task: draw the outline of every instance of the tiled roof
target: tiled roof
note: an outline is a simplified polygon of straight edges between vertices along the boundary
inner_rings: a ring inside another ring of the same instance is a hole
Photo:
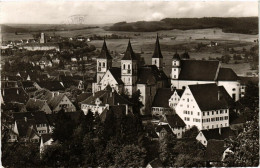
[[[233,131],[229,128],[231,127],[224,127],[222,128],[218,128],[206,130],[201,130],[201,131],[205,137],[207,141],[212,139],[219,140],[223,140],[230,137],[230,136],[234,136],[235,135]],[[220,133],[221,131],[221,135]]]
[[[219,81],[235,81],[239,80],[238,76],[236,74],[232,69],[228,68],[220,68],[219,71],[217,79]]]
[[[156,128],[156,132],[161,132],[162,129],[164,129],[168,132],[166,133],[171,133],[172,134],[173,133],[171,129],[168,124],[164,124],[166,125],[158,125]]]
[[[137,83],[140,84],[154,85],[158,81],[168,80],[166,75],[165,75],[163,71],[159,71],[157,67],[154,65],[149,65],[145,66],[142,66],[142,67],[138,69],[138,76]]]
[[[154,52],[152,58],[163,58],[160,47],[158,33],[157,36],[155,46]]]
[[[132,105],[132,103],[122,96],[117,93],[116,91],[112,92],[107,90],[97,91],[94,95],[92,95],[85,100],[80,103],[83,104],[90,104],[95,105],[95,102],[98,97],[102,102],[101,105],[109,104],[110,105],[125,104]]]
[[[41,110],[41,109],[44,105],[46,102],[46,101],[38,99],[30,98],[26,104],[26,109],[29,111],[37,111]]]
[[[14,102],[25,103],[26,103],[29,98],[29,97],[26,93],[23,88],[19,87],[21,88],[9,88],[1,89],[2,93],[2,95],[4,103]]]
[[[176,114],[174,115],[165,115],[166,122],[172,127],[170,128],[178,128],[182,127],[182,128],[186,126],[186,125],[183,120],[179,117],[180,116]]]
[[[119,84],[123,84],[123,82],[121,78],[121,68],[120,68],[112,67],[114,68],[110,68],[109,70],[117,82]]]
[[[224,141],[222,140],[209,140],[207,144],[207,146],[206,151],[204,157],[205,155],[205,160],[207,161],[211,161],[215,162],[218,161],[222,161],[222,157],[224,152],[227,148],[224,145]]]
[[[108,118],[107,117],[112,115],[114,117],[118,119],[121,118],[126,115],[126,106],[124,105],[111,105],[113,106],[109,106],[109,110],[107,109],[105,109],[100,115],[101,121],[104,122],[106,122],[104,121]]]
[[[170,108],[169,105],[169,100],[172,95],[175,92],[171,91],[171,89],[169,88],[159,88],[156,93],[152,104],[152,107],[159,107]]]
[[[113,59],[112,58],[108,50],[106,43],[106,42],[104,39],[103,45],[101,51],[101,52],[97,58],[109,59]]]
[[[65,90],[64,86],[62,86],[61,82],[57,81],[43,81],[41,82],[37,82],[38,85],[42,88],[48,89],[48,90],[52,91],[56,91]]]
[[[125,53],[123,58],[121,59],[124,60],[137,60],[137,59],[134,52],[133,51],[130,40],[129,39],[128,46]]]
[[[199,107],[202,111],[214,110],[221,109],[225,109],[229,107],[227,100],[226,101],[225,96],[220,96],[220,98],[218,101],[218,94],[224,94],[222,95],[226,94],[222,92],[222,89],[218,89],[220,88],[214,83],[212,84],[204,84],[192,85],[188,85],[189,88],[197,103]]]
[[[77,101],[80,102],[81,102],[85,100],[93,94],[90,92],[84,92],[86,93],[81,93],[81,94],[77,96]]]
[[[181,60],[181,69],[179,77],[179,80],[190,80],[209,81],[214,81],[216,76],[219,65],[219,61],[211,61],[193,60]]]

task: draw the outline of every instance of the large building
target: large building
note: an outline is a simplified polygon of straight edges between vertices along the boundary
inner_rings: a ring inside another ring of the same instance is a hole
[[[200,84],[215,83],[219,86],[224,86],[224,87],[232,98],[236,101],[241,97],[240,84],[240,80],[239,78],[233,70],[229,68],[221,68],[221,63],[218,61],[211,61],[191,60],[181,59],[177,51],[173,58],[172,64],[171,79],[171,87],[173,88],[180,89],[184,89],[189,85]]]
[[[152,58],[152,65],[140,66],[140,58],[137,57],[132,48],[131,44],[129,39],[127,48],[125,53],[121,61],[121,68],[112,67],[112,58],[104,41],[102,49],[100,54],[97,60],[97,69],[96,82],[92,85],[93,93],[98,91],[103,90],[109,85],[120,94],[123,93],[131,97],[136,90],[140,90],[141,94],[140,100],[141,100],[144,106],[141,110],[142,114],[151,114],[151,109],[152,103],[157,90],[164,87],[168,86],[168,78],[163,71],[163,57],[161,53],[158,35],[157,37],[154,52]]]

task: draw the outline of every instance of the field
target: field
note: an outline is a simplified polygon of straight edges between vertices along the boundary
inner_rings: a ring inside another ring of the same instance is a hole
[[[169,74],[171,69],[171,59],[176,50],[180,53],[183,53],[185,49],[188,50],[190,55],[192,59],[197,59],[199,60],[203,58],[207,59],[210,57],[212,58],[221,57],[225,47],[229,48],[233,48],[236,50],[241,50],[243,47],[247,49],[256,44],[254,42],[258,37],[258,35],[237,34],[233,33],[225,33],[220,29],[197,29],[195,30],[172,30],[158,31],[160,37],[160,41],[162,53],[164,57],[165,67],[164,69],[166,74]],[[154,48],[156,33],[154,32],[122,32],[106,31],[101,28],[95,28],[93,29],[78,30],[68,31],[56,31],[55,34],[65,37],[72,37],[78,35],[89,37],[95,34],[101,36],[109,35],[114,34],[131,38],[131,42],[134,50],[137,54],[143,52],[142,57],[144,57],[146,64],[151,64],[151,59]],[[121,53],[125,51],[128,43],[128,39],[107,39],[107,45],[110,51]],[[233,69],[237,74],[242,75],[250,71],[250,66],[246,63],[241,64],[221,64],[225,67],[229,67]],[[32,34],[20,34],[16,35],[13,33],[3,33],[3,40],[15,40],[32,38]],[[202,50],[199,51],[195,50],[196,46],[201,43],[204,44],[210,44],[210,40],[218,43],[218,46],[214,47],[206,47]],[[101,48],[103,41],[101,40],[93,40],[88,44],[95,45],[97,49]],[[52,35],[55,33],[52,31],[45,31],[46,34]],[[115,66],[119,66],[119,63],[115,62],[114,63]]]

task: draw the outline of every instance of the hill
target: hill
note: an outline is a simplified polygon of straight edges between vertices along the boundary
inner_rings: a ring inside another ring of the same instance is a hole
[[[222,32],[230,33],[253,34],[258,34],[258,17],[241,17],[237,18],[233,17],[226,18],[214,17],[206,17],[202,18],[167,18],[163,19],[160,21],[140,21],[128,23],[126,22],[122,22],[116,23],[110,27],[106,27],[103,29],[111,31],[119,31],[146,32],[150,32],[162,30],[167,30],[178,29],[182,30],[197,29],[216,28],[220,28],[224,31]]]

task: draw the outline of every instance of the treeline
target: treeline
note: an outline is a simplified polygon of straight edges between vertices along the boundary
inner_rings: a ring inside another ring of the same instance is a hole
[[[196,29],[217,28],[221,28],[224,32],[231,33],[254,34],[258,34],[258,17],[237,17],[239,18],[231,17],[227,18],[213,17],[205,17],[203,18],[167,18],[163,19],[160,21],[141,21],[128,23],[126,22],[120,22],[115,24],[110,27],[106,28],[106,30],[115,31],[123,31],[146,32],[150,32],[162,30],[167,30],[178,29],[183,30]]]

